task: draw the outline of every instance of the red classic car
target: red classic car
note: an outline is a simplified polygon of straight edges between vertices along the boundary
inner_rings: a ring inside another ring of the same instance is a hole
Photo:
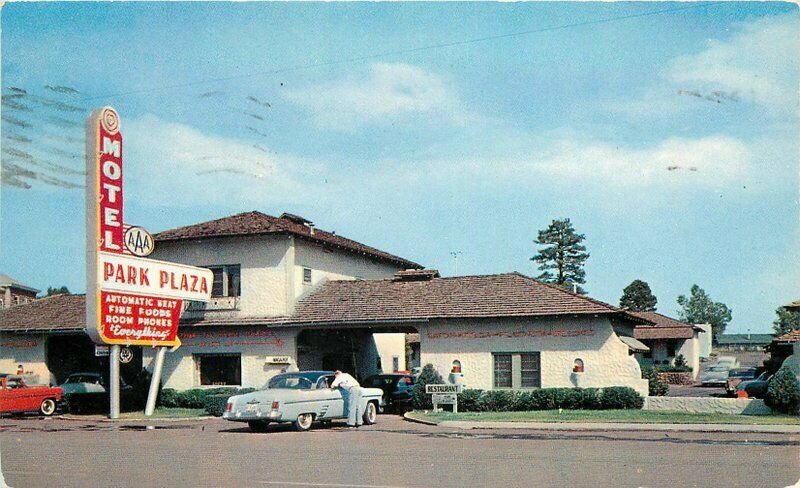
[[[1,374],[0,379],[0,413],[7,413],[38,412],[42,415],[50,417],[56,410],[57,404],[61,401],[63,392],[61,388],[42,386],[27,386],[20,375]]]

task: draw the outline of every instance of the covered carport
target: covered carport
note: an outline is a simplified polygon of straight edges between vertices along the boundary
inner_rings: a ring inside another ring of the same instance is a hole
[[[328,324],[321,327],[306,327],[299,332],[296,341],[297,367],[301,370],[339,370],[350,372],[360,380],[374,374],[398,372],[407,369],[407,359],[406,334],[417,333],[417,329],[407,324],[386,324],[366,326],[340,324],[336,326]]]

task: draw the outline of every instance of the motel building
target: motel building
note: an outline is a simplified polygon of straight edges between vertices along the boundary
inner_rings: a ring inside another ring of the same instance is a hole
[[[179,325],[180,348],[165,355],[162,386],[179,390],[221,386],[263,387],[272,376],[282,371],[322,369],[351,371],[359,378],[382,372],[389,373],[431,362],[448,382],[479,389],[630,386],[644,396],[649,388],[634,354],[650,350],[634,337],[635,328],[655,326],[652,321],[591,298],[576,295],[517,273],[477,276],[440,277],[438,271],[315,227],[310,220],[286,213],[277,218],[259,212],[249,212],[156,233],[153,258],[212,269],[213,275],[212,299],[209,303],[187,302]],[[94,346],[84,332],[85,296],[63,294],[0,311],[0,372],[14,372],[19,364],[41,383],[61,383],[71,372],[107,369],[107,358],[95,356]],[[122,365],[122,376],[129,381],[143,368],[151,369],[155,358],[154,347],[133,347],[133,361]],[[407,335],[419,337],[418,356],[407,358]]]

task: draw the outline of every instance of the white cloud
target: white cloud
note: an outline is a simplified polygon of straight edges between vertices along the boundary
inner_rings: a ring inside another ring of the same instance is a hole
[[[127,193],[135,194],[137,200],[154,204],[163,201],[171,205],[184,206],[203,204],[262,203],[275,200],[290,201],[296,199],[305,185],[300,184],[303,175],[314,171],[315,167],[291,158],[278,158],[262,145],[260,149],[245,141],[205,134],[190,126],[163,120],[151,114],[139,118],[126,120],[124,128]]]
[[[318,124],[332,129],[347,130],[363,124],[385,121],[390,121],[394,118],[416,114],[451,115],[457,111],[457,100],[439,76],[425,71],[417,67],[401,63],[376,63],[371,65],[369,75],[309,87],[288,93],[286,98],[308,109],[313,113]]]
[[[800,58],[796,57],[800,49],[800,18],[792,14],[758,19],[741,25],[741,29],[729,39],[724,41],[713,39],[707,41],[706,48],[701,52],[676,58],[671,62],[666,74],[669,81],[687,90],[709,96],[728,97],[750,101],[774,111],[797,110],[797,94],[800,77]]]

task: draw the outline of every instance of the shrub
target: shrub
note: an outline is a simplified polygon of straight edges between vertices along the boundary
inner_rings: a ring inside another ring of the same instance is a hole
[[[629,387],[608,387],[601,390],[600,395],[600,403],[602,409],[641,409],[645,400],[636,391]]]
[[[500,412],[511,411],[516,404],[519,393],[512,390],[491,390],[484,393],[481,397],[481,410],[483,411]]]
[[[215,394],[213,395],[209,395],[205,398],[204,407],[206,411],[209,415],[216,416],[222,416],[223,413],[227,405],[227,401],[230,395],[224,394]]]
[[[423,368],[413,389],[412,398],[412,404],[415,409],[432,409],[431,395],[425,394],[425,386],[428,384],[443,384],[444,382],[441,376],[432,364],[426,364]]]
[[[654,368],[642,368],[642,378],[646,379],[648,380],[649,390],[648,394],[651,396],[665,396],[669,390],[669,385],[665,382],[659,379],[657,372]]]
[[[177,407],[177,399],[178,393],[175,389],[169,388],[165,388],[160,391],[157,401],[157,405],[163,407],[172,408]]]
[[[475,389],[465,389],[458,397],[458,410],[461,412],[473,412],[480,411],[481,397],[484,393],[483,390]]]
[[[794,373],[786,368],[781,368],[769,381],[765,399],[766,405],[779,412],[795,415],[800,414],[800,383]]]
[[[674,363],[674,367],[679,368],[688,366],[685,357],[681,354],[680,354],[675,357]]]
[[[233,387],[220,387],[216,388],[202,389],[196,388],[178,392],[173,389],[163,389],[160,394],[158,405],[163,407],[172,408],[184,408],[199,409],[206,408],[208,398],[214,396],[225,396],[225,398],[235,395],[255,391],[255,388],[248,388],[240,389]]]

